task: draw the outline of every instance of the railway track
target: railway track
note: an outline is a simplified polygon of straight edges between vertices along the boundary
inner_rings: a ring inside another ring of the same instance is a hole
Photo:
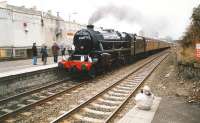
[[[85,82],[78,83],[73,81],[69,79],[64,79],[66,80],[63,80],[44,86],[41,87],[30,91],[18,94],[4,99],[0,100],[0,121],[2,121],[10,117],[15,115],[15,114],[28,109],[32,108],[32,107],[48,101],[62,94],[73,90],[82,86]]]
[[[99,93],[94,96],[78,106],[65,113],[50,123],[63,123],[74,122],[78,123],[81,122],[87,122],[106,123],[110,121],[111,121],[116,114],[126,103],[132,96],[137,89],[142,83],[153,71],[161,62],[168,54],[164,53],[166,54],[157,57],[152,60],[148,61],[144,66],[138,67],[138,69],[137,70],[132,72],[119,80],[115,83]]]

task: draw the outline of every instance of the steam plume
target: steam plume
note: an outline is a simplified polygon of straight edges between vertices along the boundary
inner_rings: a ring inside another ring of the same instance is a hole
[[[114,5],[108,5],[99,8],[95,11],[89,19],[88,24],[93,24],[101,20],[102,19],[106,18],[107,16],[111,16],[115,18],[119,21],[125,21],[130,24],[138,24],[142,29],[145,33],[145,35],[151,36],[155,34],[165,33],[167,31],[168,25],[167,19],[163,18],[153,17],[144,16],[143,14],[136,10],[127,6],[123,6],[119,7]]]
[[[120,7],[119,7],[112,5],[107,5],[109,6],[105,6],[101,7],[93,13],[88,22],[88,24],[93,24],[106,17],[107,16],[112,16],[121,21],[124,20],[131,22],[137,20],[139,20],[141,15],[138,11],[134,11],[126,6]]]

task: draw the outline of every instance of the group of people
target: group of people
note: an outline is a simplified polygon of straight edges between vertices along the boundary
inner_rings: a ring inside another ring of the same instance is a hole
[[[53,57],[54,63],[57,63],[58,61],[59,50],[61,50],[61,52],[62,58],[65,54],[65,50],[66,50],[64,46],[59,47],[57,43],[54,43],[52,47],[51,46]],[[47,63],[47,59],[48,55],[47,46],[45,45],[43,45],[40,52],[42,56],[42,61],[45,66]],[[33,65],[37,65],[38,50],[36,44],[37,43],[33,43],[32,50],[33,61]]]

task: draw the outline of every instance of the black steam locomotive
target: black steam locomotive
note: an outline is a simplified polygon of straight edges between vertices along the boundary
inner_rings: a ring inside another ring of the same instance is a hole
[[[169,47],[169,43],[153,39],[147,38],[124,32],[120,32],[109,29],[99,31],[95,31],[93,25],[89,25],[88,24],[87,29],[84,29],[77,31],[74,37],[73,43],[75,47],[75,51],[70,56],[68,60],[63,60],[59,62],[59,66],[73,73],[87,73],[90,77],[95,77],[96,73],[109,70],[111,67],[120,65],[132,62],[136,56],[143,56],[148,53],[152,53],[156,51],[165,49]]]

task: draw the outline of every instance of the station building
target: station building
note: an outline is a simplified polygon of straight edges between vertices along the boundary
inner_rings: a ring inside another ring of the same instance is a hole
[[[55,17],[50,10],[47,12],[37,11],[36,7],[30,8],[26,8],[23,6],[20,7],[7,4],[6,0],[5,2],[0,2],[0,55],[0,59],[23,58],[30,58],[32,53],[31,49],[33,42],[37,44],[38,49],[40,49],[43,44],[47,45],[47,46],[49,50],[49,54],[51,54],[50,50],[53,43],[56,42],[60,45],[68,46],[68,45],[72,44],[72,41],[74,33],[81,28],[84,28],[84,26],[77,23],[73,22],[66,21],[59,16],[59,12]]]

